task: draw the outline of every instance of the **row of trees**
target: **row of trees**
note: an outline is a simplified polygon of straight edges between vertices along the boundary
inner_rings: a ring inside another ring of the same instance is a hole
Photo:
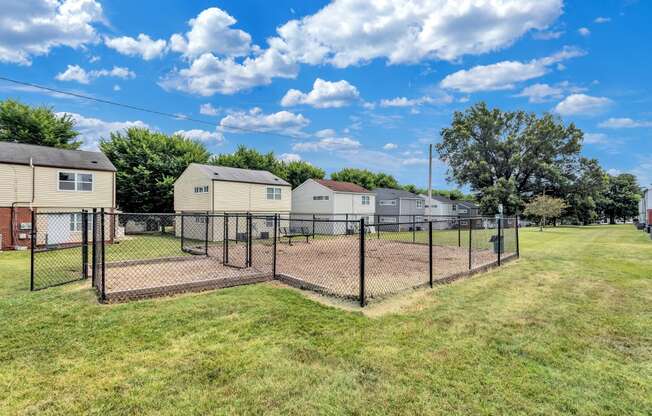
[[[586,158],[581,155],[583,132],[572,123],[565,125],[561,119],[550,114],[540,116],[522,111],[503,111],[489,108],[483,103],[479,103],[462,112],[455,112],[451,126],[441,129],[442,141],[436,147],[440,157],[449,167],[449,180],[459,184],[469,186],[478,199],[484,213],[495,213],[500,203],[507,213],[523,212],[526,205],[538,196],[545,195],[563,200],[563,217],[568,223],[589,224],[601,217],[609,218],[613,222],[618,218],[630,218],[637,215],[637,203],[641,191],[634,175],[624,174],[614,176],[606,173],[595,159]]]
[[[455,112],[451,125],[441,130],[442,141],[436,147],[440,157],[449,167],[449,180],[471,189],[473,195],[465,195],[460,190],[447,191],[433,190],[434,194],[456,199],[477,199],[484,214],[494,214],[501,203],[508,214],[523,212],[527,204],[542,194],[563,201],[562,215],[567,222],[589,224],[601,217],[612,220],[636,216],[640,189],[634,176],[628,174],[608,175],[595,160],[581,156],[583,133],[573,123],[566,125],[558,118],[550,114],[538,115],[521,111],[505,112],[479,103],[462,112]],[[117,168],[117,200],[121,209],[128,211],[168,212],[173,206],[173,183],[189,163],[204,163],[251,169],[267,170],[286,180],[295,187],[310,178],[324,178],[325,171],[304,161],[287,162],[277,158],[273,152],[263,153],[241,146],[233,153],[212,156],[203,144],[178,135],[169,135],[140,128],[131,128],[122,132],[115,132],[101,142],[100,147]],[[47,107],[32,107],[13,100],[0,101],[0,141],[13,141],[72,149],[80,147],[73,119],[67,115],[58,115]],[[401,185],[392,175],[362,169],[346,168],[330,175],[332,179],[356,183],[368,189],[379,187],[402,188],[419,194],[427,191],[412,185]]]

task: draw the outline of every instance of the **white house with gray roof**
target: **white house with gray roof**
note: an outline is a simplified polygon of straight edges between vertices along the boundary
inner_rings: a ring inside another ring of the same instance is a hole
[[[268,214],[266,221],[256,220],[254,224],[256,234],[273,232],[273,214],[290,215],[292,199],[291,184],[267,171],[253,170],[191,163],[174,183],[174,210],[178,213],[194,214],[199,213],[223,213],[263,215]],[[184,234],[190,238],[204,238],[205,227],[203,226],[205,219],[195,215],[187,217],[188,221],[184,226]],[[223,229],[221,224],[211,224],[209,233],[214,241],[221,241]],[[235,224],[228,232],[235,232]],[[177,233],[182,232],[178,223]],[[242,230],[237,223],[238,230]],[[195,221],[198,225],[192,225]]]

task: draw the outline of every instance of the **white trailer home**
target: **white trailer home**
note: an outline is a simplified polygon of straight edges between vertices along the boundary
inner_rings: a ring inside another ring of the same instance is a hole
[[[358,228],[356,223],[363,217],[367,223],[373,223],[375,211],[375,195],[370,191],[358,185],[351,183],[331,180],[309,179],[300,185],[292,191],[292,207],[291,218],[298,221],[291,222],[293,227],[312,227],[311,220],[337,220],[337,222],[324,222],[316,221],[315,234],[342,234],[355,232]]]
[[[291,209],[292,198],[291,184],[267,171],[252,170],[228,167],[197,164],[191,163],[174,183],[174,209],[177,214],[189,214],[182,219],[178,216],[175,226],[177,236],[181,235],[181,222],[184,222],[183,230],[185,238],[204,240],[206,230],[206,218],[196,214],[234,214],[229,226],[229,238],[237,238],[237,232],[244,232],[244,215],[249,213],[257,217],[264,216],[265,220],[254,220],[252,233],[255,238],[270,236],[273,231],[273,222],[274,214],[289,216]],[[209,219],[209,241],[221,241],[223,237],[222,217]],[[238,214],[242,216],[240,221],[235,219]]]

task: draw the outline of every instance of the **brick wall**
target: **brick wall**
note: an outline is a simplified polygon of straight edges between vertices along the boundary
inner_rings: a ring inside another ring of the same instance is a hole
[[[2,234],[2,249],[11,249],[15,245],[19,245],[27,247],[31,246],[29,238],[30,230],[19,230],[20,223],[31,223],[31,212],[29,208],[25,207],[20,207],[14,208],[16,221],[13,228],[16,230],[16,235],[18,238],[18,234],[23,233],[27,235],[27,239],[22,239],[12,242],[11,218],[12,214],[12,208],[8,207],[0,207],[0,234]]]

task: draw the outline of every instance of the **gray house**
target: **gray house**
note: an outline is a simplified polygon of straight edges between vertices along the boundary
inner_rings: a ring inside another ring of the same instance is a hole
[[[407,191],[403,190],[383,188],[377,188],[372,191],[375,194],[377,223],[382,227],[382,230],[393,231],[411,231],[413,227],[412,221],[416,229],[424,228],[422,223],[425,213],[425,201],[419,196]],[[408,223],[399,225],[392,227],[391,224],[398,224],[400,223]]]
[[[472,202],[468,201],[457,201],[457,208],[458,214],[462,217],[476,217],[480,215],[480,210],[478,205]]]

